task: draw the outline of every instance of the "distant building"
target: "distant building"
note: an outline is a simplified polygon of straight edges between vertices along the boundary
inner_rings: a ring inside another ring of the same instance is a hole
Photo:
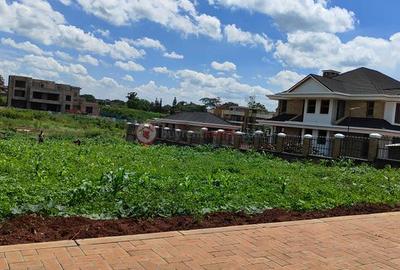
[[[81,88],[63,84],[58,84],[52,81],[41,80],[28,77],[9,75],[8,98],[8,106],[11,107],[38,110],[57,112],[64,112],[95,115],[99,115],[99,109],[97,103],[93,102],[86,102],[86,100],[80,97],[80,92]]]
[[[219,129],[222,129],[226,131],[235,131],[241,128],[230,123],[213,114],[205,112],[181,112],[162,118],[154,120],[153,123],[163,128],[167,127],[175,129],[198,131],[205,126],[210,131],[215,131]]]
[[[211,111],[216,115],[227,121],[233,125],[239,126],[243,131],[252,130],[258,130],[268,128],[268,126],[260,122],[269,119],[273,117],[273,113],[271,113],[265,110],[259,109],[252,109],[248,107],[238,106],[231,106],[227,107],[221,106]]]

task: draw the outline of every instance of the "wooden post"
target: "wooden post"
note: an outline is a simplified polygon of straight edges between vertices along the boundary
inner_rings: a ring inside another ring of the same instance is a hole
[[[377,133],[373,133],[369,135],[369,140],[368,157],[368,161],[373,162],[375,161],[378,155],[378,152],[379,140],[382,139],[382,135]]]
[[[332,145],[332,158],[335,159],[339,159],[341,155],[341,150],[343,141],[345,137],[345,135],[339,133],[334,135],[334,139]]]
[[[204,127],[202,129],[201,127],[200,140],[200,144],[205,144],[206,142],[206,135],[207,137],[208,128]]]
[[[241,144],[242,142],[242,138],[244,133],[239,131],[236,131],[234,134],[234,148],[239,149],[240,149]]]
[[[305,134],[303,140],[303,147],[302,152],[304,157],[308,157],[311,153],[311,149],[313,136],[310,134]]]
[[[282,153],[284,150],[284,141],[287,135],[284,133],[279,133],[277,136],[277,141],[276,148],[277,152]]]
[[[262,139],[264,132],[260,130],[259,130],[255,131],[255,133],[253,145],[254,149],[260,149],[262,145]]]

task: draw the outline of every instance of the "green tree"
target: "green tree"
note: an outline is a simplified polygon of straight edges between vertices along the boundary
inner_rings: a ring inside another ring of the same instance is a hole
[[[84,94],[79,96],[82,98],[83,98],[88,102],[96,102],[96,100],[95,96],[88,94]]]
[[[208,108],[212,109],[218,107],[221,103],[221,101],[219,97],[215,98],[203,98],[199,100]]]
[[[5,84],[5,81],[3,76],[1,74],[0,77],[0,88],[4,88]]]

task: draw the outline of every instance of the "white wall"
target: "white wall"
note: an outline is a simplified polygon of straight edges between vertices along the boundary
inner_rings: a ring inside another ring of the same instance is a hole
[[[308,93],[323,93],[332,92],[318,82],[311,78],[304,82],[293,91],[293,93],[299,94]]]
[[[308,101],[306,99],[304,111],[304,116],[303,123],[308,124],[306,123],[314,124],[327,125],[331,125],[334,111],[333,100],[330,100],[329,113],[327,114],[320,114],[321,102],[321,100],[316,100],[316,108],[315,113],[311,114],[312,113],[307,113]]]
[[[386,102],[385,104],[384,119],[390,123],[392,124],[396,124],[394,123],[395,119],[395,116],[397,103],[395,102]]]

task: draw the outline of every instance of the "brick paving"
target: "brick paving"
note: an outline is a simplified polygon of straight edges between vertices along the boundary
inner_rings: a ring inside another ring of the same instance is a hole
[[[139,269],[280,269],[400,269],[400,213],[379,214],[276,223],[240,226],[210,229],[103,238],[7,246],[0,246],[0,270],[13,269]]]

